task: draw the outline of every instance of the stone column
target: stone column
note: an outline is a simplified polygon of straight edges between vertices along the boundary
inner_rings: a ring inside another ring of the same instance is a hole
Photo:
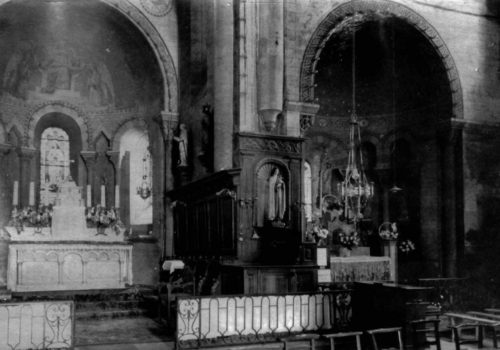
[[[120,187],[121,183],[120,179],[121,175],[119,169],[119,158],[120,152],[118,151],[107,151],[106,153],[109,159],[113,165],[115,171],[114,174],[114,181],[115,185],[111,192],[113,197],[113,206],[115,206],[116,190],[116,186]]]
[[[457,128],[452,128],[448,132],[440,135],[442,160],[442,179],[441,183],[442,195],[442,214],[443,219],[442,228],[443,269],[443,274],[447,277],[457,277],[457,248],[458,244],[457,237],[457,182],[455,158],[455,153],[457,149],[456,145],[461,138],[462,134],[461,130]]]
[[[215,172],[225,169],[231,169],[233,166],[233,136],[234,114],[233,110],[234,80],[234,66],[233,57],[234,35],[235,31],[234,24],[233,2],[219,1],[214,1],[214,121],[214,170]]]
[[[87,193],[87,185],[91,185],[91,195],[93,192],[93,185],[94,171],[96,156],[96,152],[92,151],[81,151],[81,156],[86,166],[87,170],[87,177],[86,175],[87,182],[84,186],[82,185],[83,189],[85,202],[85,206],[88,202]],[[92,198],[91,204],[97,204],[96,198]]]
[[[174,183],[174,179],[172,171],[172,144],[174,132],[177,129],[179,121],[179,115],[176,113],[166,112],[162,112],[161,115],[163,126],[164,140],[165,144],[164,177],[165,178],[164,187],[165,192],[173,189]],[[170,198],[164,195],[164,222],[162,230],[163,234],[161,239],[162,243],[162,257],[174,255],[173,238],[173,230],[174,226],[173,219],[173,213]]]
[[[13,189],[8,180],[7,172],[3,171],[5,172],[0,172],[0,222],[0,227],[4,226],[9,222],[12,206],[12,196]],[[0,144],[0,164],[5,165],[7,156],[9,152],[13,149],[12,146],[5,144]]]
[[[33,148],[20,148],[21,168],[21,176],[19,188],[19,192],[20,198],[19,197],[20,206],[24,207],[29,205],[30,186],[30,182],[37,183],[36,178],[36,160],[35,156],[38,151]],[[36,193],[34,193],[35,197],[36,199]],[[35,205],[36,207],[36,200]]]
[[[266,131],[272,131],[277,127],[278,115],[282,112],[283,108],[284,58],[284,9],[282,0],[258,2],[259,15],[258,51],[257,68],[257,103],[259,115]]]

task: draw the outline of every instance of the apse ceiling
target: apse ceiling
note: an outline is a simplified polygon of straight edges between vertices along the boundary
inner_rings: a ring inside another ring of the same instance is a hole
[[[89,108],[127,108],[160,100],[162,93],[161,74],[154,54],[146,40],[138,30],[125,17],[109,6],[98,1],[91,0],[81,1],[53,1],[28,0],[10,2],[0,7],[0,73],[2,94],[27,102],[42,100],[65,100],[84,105]]]

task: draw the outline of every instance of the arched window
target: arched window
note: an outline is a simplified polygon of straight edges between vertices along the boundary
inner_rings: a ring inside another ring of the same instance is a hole
[[[42,131],[40,149],[40,201],[44,204],[54,203],[59,184],[67,179],[70,174],[70,142],[68,134],[62,129],[57,127],[49,127]]]
[[[312,195],[312,173],[310,164],[308,162],[304,162],[304,169],[303,167],[304,175],[304,207],[306,222],[312,222],[312,204],[313,200]]]
[[[149,149],[149,137],[146,129],[135,128],[126,131],[122,136],[120,140],[120,167],[122,174],[122,181],[128,182],[123,184],[128,193],[123,197],[128,198],[126,205],[125,212],[127,217],[123,218],[125,222],[131,225],[147,225],[152,224],[153,211],[152,190],[152,170],[151,155]]]

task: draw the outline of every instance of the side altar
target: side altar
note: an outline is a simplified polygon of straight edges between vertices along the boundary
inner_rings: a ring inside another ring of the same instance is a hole
[[[123,288],[132,283],[132,245],[126,242],[123,231],[118,224],[111,227],[87,227],[85,207],[83,203],[80,189],[73,181],[69,180],[59,186],[54,205],[47,211],[48,225],[25,226],[15,220],[5,228],[10,240],[9,246],[7,287],[14,292],[41,291],[105,289]]]

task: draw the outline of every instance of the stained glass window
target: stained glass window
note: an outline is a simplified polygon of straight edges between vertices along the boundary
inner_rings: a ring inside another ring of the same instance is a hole
[[[63,129],[55,127],[49,127],[43,131],[41,138],[40,155],[40,201],[45,204],[54,203],[55,198],[57,193],[58,185],[70,176],[70,151],[69,136]]]

